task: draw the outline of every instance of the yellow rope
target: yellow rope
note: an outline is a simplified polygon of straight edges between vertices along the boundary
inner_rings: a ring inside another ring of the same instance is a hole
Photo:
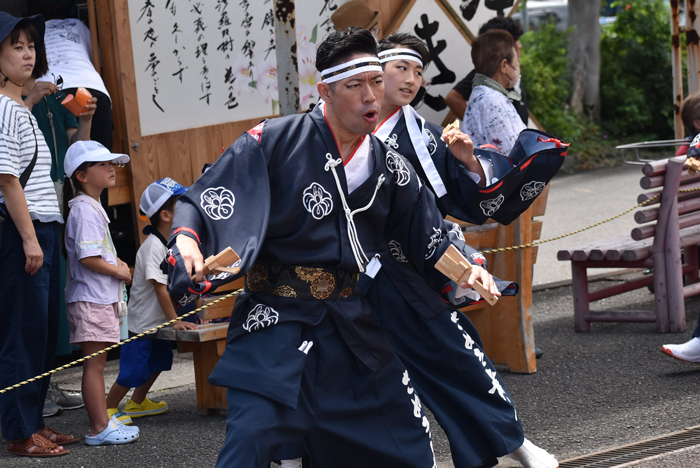
[[[27,384],[41,379],[107,352],[117,348],[124,344],[143,337],[148,334],[207,308],[240,293],[243,289],[239,289],[221,297],[201,307],[160,325],[119,343],[110,346],[102,350],[69,363],[47,372],[0,390],[0,394],[13,390]],[[522,249],[568,237],[585,231],[606,223],[625,215],[634,210],[648,204],[659,197],[662,193],[658,193],[645,201],[617,215],[578,230],[552,238],[535,241],[527,244],[479,251],[483,254],[489,254],[499,252]],[[700,190],[700,188],[692,189],[680,189],[679,192],[687,193]]]
[[[531,247],[571,236],[591,229],[621,217],[636,209],[648,204],[661,196],[661,192],[660,192],[643,202],[638,204],[631,208],[617,215],[596,223],[575,231],[548,239],[534,241],[530,243],[507,247],[485,250],[481,250],[480,253],[484,254],[488,254],[500,252],[517,250]],[[680,189],[679,192],[687,193],[700,190],[700,188],[695,188],[691,189]]]
[[[0,394],[16,389],[22,386],[49,376],[53,374],[71,367],[121,346],[134,340],[141,338],[154,331],[158,330],[184,318],[192,315],[240,293],[244,289],[239,289],[221,297],[175,319],[171,320],[137,335],[121,342],[110,346],[104,349],[47,372],[0,390]]]

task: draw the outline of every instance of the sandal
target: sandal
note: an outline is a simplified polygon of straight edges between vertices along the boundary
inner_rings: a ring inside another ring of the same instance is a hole
[[[48,427],[45,427],[36,433],[53,443],[60,446],[68,445],[80,442],[81,439],[73,436],[69,435],[62,434]]]
[[[7,441],[7,452],[20,456],[37,457],[47,457],[62,456],[71,452],[63,448],[60,452],[54,453],[49,452],[60,447],[42,436],[36,433],[29,437],[29,438],[17,441]],[[34,450],[30,451],[33,447]]]

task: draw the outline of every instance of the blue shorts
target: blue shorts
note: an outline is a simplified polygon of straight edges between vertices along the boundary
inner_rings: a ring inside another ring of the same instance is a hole
[[[131,388],[136,388],[146,383],[152,373],[171,370],[173,359],[173,355],[172,346],[170,341],[143,338],[126,343],[122,347],[120,357],[120,371],[116,383],[124,387]]]

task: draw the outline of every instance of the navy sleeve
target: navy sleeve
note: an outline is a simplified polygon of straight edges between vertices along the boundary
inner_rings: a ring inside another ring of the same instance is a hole
[[[171,249],[166,260],[169,274],[168,288],[175,299],[193,299],[195,295],[210,291],[241,276],[252,266],[265,237],[269,215],[270,199],[268,168],[268,158],[263,154],[259,141],[249,133],[245,133],[226,150],[212,167],[201,176],[177,202],[171,236],[168,245]],[[193,284],[184,268],[175,240],[178,235],[185,235],[196,240],[205,259],[231,246],[241,260],[234,265],[240,268],[238,276],[225,273],[208,276],[203,283]]]
[[[435,268],[435,264],[451,244],[458,248],[467,259],[474,263],[479,263],[486,267],[485,262],[475,260],[481,256],[476,250],[466,244],[461,229],[445,221],[435,204],[435,198],[433,194],[418,177],[408,161],[393,151],[389,151],[386,158],[392,158],[391,164],[395,189],[392,207],[387,224],[386,238],[393,256],[401,259],[426,279],[427,283],[435,290],[441,291],[450,281]],[[512,284],[503,282],[503,290],[507,289]]]

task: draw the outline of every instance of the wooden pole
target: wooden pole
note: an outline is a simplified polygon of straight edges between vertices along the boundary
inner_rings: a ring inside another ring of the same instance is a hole
[[[682,259],[681,261],[678,210],[678,200],[676,194],[680,184],[680,177],[683,169],[685,157],[678,157],[669,160],[666,174],[666,178],[662,200],[662,204],[668,204],[668,208],[664,209],[659,215],[656,237],[663,237],[663,255],[666,271],[666,279],[668,307],[668,323],[669,331],[679,333],[685,331],[686,326],[685,319],[685,309],[683,289]],[[668,217],[664,230],[660,229],[658,225],[666,212]],[[655,263],[655,275],[656,273],[656,261]]]
[[[700,12],[700,3],[691,0],[686,6],[686,26],[685,30],[686,34],[687,60],[688,84],[688,93],[692,94],[700,89],[700,20],[697,16]]]
[[[99,44],[95,4],[95,0],[87,0],[88,16],[91,36],[92,58],[93,65],[96,71],[101,75],[101,66]]]
[[[675,139],[683,139],[684,133],[683,123],[680,114],[680,107],[683,100],[683,85],[682,62],[682,56],[680,44],[680,19],[679,2],[671,2],[671,27],[672,49],[672,63],[673,85],[674,115],[674,119]]]
[[[299,79],[296,49],[297,50],[295,27],[295,5],[293,0],[275,0],[275,35],[276,45],[275,49],[277,60],[277,73],[280,107],[280,112],[283,116],[299,113]]]

